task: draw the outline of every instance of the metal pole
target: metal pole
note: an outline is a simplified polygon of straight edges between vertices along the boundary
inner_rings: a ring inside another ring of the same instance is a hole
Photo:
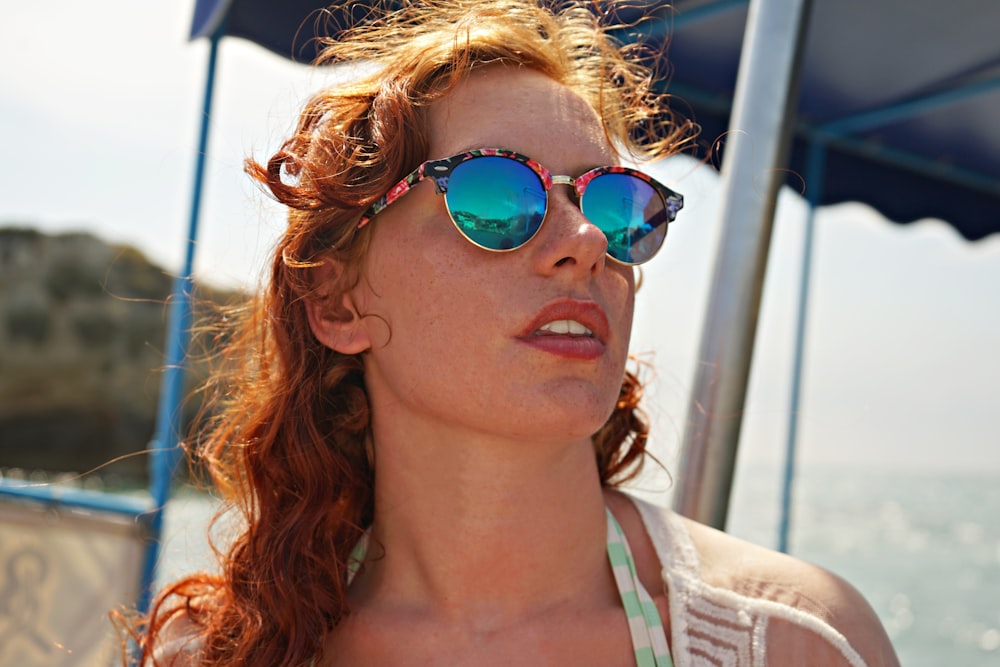
[[[164,508],[169,498],[171,484],[180,456],[179,438],[181,423],[186,356],[190,339],[191,311],[190,296],[193,286],[193,266],[201,204],[215,75],[217,67],[218,47],[223,33],[222,25],[211,35],[198,148],[183,270],[175,279],[168,317],[165,370],[161,383],[155,435],[150,446],[151,452],[149,469],[154,510],[148,516],[150,540],[145,556],[138,608],[141,613],[147,611],[152,597],[157,561],[159,556]]]
[[[742,416],[777,194],[783,178],[798,92],[798,80],[811,0],[754,0],[750,3],[731,120],[722,169],[723,203],[723,226],[688,417],[673,507],[680,513],[723,530],[725,526]]]
[[[819,142],[814,142],[809,145],[806,179],[807,200],[809,205],[804,233],[793,367],[791,382],[789,416],[786,447],[786,456],[783,474],[778,542],[778,551],[788,553],[791,518],[792,494],[795,475],[799,418],[809,293],[811,281],[815,226],[815,215],[822,193],[826,152],[825,145]]]

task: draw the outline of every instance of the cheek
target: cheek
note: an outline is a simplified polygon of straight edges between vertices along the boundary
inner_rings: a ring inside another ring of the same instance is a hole
[[[621,277],[616,281],[616,286],[614,298],[616,302],[621,304],[621,318],[626,344],[630,336],[632,326],[634,311],[636,288],[633,268],[622,266],[620,271],[616,272],[616,275]]]
[[[384,343],[399,337],[460,337],[474,332],[476,322],[499,307],[495,302],[497,290],[495,283],[476,269],[474,263],[478,258],[469,257],[469,251],[474,249],[460,238],[455,242],[456,231],[445,228],[443,233],[433,227],[424,234],[403,233],[398,237],[382,243],[373,243],[363,296],[368,314],[374,315],[383,334],[375,339]]]

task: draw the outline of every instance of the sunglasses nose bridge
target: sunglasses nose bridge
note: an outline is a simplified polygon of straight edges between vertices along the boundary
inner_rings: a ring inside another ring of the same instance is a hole
[[[571,187],[578,198],[582,193],[578,179],[565,175],[551,175],[551,181],[552,185],[563,185]]]
[[[552,186],[559,185],[564,185],[572,188],[577,201],[582,195],[582,189],[579,180],[570,176],[564,175],[552,175],[551,180]]]

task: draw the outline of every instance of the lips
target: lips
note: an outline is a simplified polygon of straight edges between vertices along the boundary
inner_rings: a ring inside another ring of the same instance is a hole
[[[561,299],[548,304],[539,311],[519,335],[518,339],[536,348],[559,356],[582,359],[593,359],[599,357],[604,352],[609,333],[608,319],[603,310],[595,302],[573,299]]]

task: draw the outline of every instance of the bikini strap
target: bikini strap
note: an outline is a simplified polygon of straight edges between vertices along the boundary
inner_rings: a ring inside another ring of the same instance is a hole
[[[654,602],[639,580],[630,548],[619,524],[611,512],[607,510],[608,525],[607,534],[607,553],[626,614],[633,645],[637,667],[673,667],[661,619]]]
[[[346,584],[349,587],[360,570],[365,561],[369,547],[370,541],[370,530],[366,530],[361,537],[352,550],[347,562],[347,571]]]

